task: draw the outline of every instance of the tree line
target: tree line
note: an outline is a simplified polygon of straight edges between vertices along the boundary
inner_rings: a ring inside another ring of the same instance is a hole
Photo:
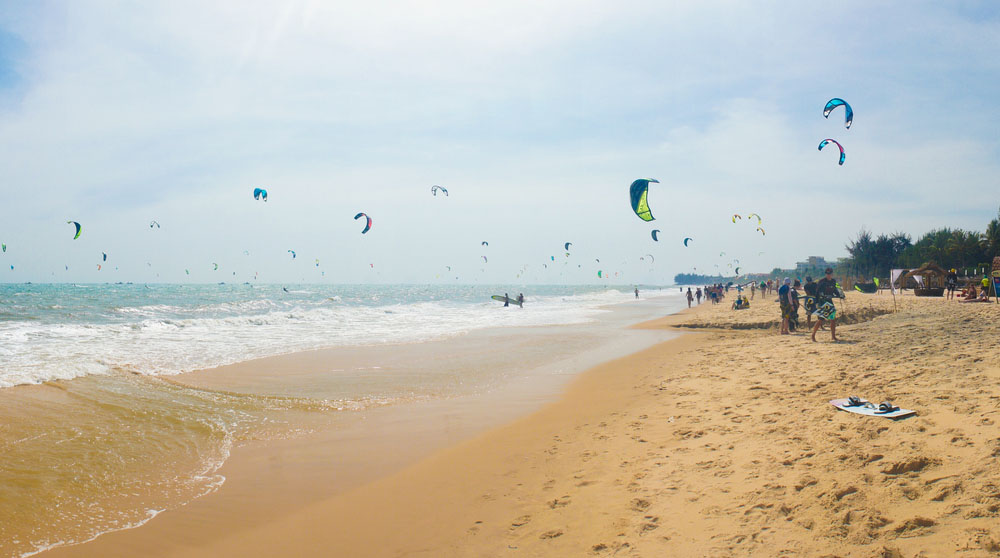
[[[849,276],[888,277],[892,268],[916,268],[931,261],[946,269],[954,268],[962,275],[973,275],[989,269],[993,258],[1000,255],[1000,210],[997,217],[989,222],[984,232],[970,231],[945,227],[929,231],[913,243],[909,234],[899,232],[875,236],[864,228],[845,247],[850,255],[837,261],[837,271]]]

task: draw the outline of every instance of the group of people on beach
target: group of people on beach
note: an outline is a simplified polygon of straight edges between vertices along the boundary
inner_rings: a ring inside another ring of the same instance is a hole
[[[977,292],[977,281],[972,280],[960,291],[958,301],[961,302],[989,302],[991,288],[989,275],[984,274],[981,280],[978,281],[979,289]],[[945,285],[948,299],[954,299],[958,284],[958,277],[956,269],[952,268],[945,277]]]
[[[833,270],[829,267],[824,270],[824,277],[815,282],[811,276],[807,276],[805,286],[797,279],[793,282],[791,278],[786,277],[777,289],[782,320],[780,334],[787,335],[799,328],[799,307],[804,305],[806,310],[807,328],[812,327],[811,338],[815,343],[817,331],[829,323],[832,339],[837,342],[836,331],[836,309],[833,298],[843,298],[843,294],[832,274]],[[805,296],[804,304],[800,302],[799,289],[804,290]],[[763,281],[760,288],[765,292],[766,285]],[[811,324],[813,316],[817,318],[815,325]]]

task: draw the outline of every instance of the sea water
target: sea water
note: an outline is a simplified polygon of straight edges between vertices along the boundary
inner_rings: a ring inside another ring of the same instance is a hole
[[[525,308],[507,307],[489,297],[495,294],[517,295],[523,287],[486,286],[174,285],[60,285],[0,285],[0,556],[25,556],[53,546],[85,541],[106,532],[137,526],[160,513],[218,489],[226,479],[218,473],[233,447],[248,441],[285,437],[299,430],[302,417],[349,416],[374,406],[397,405],[416,400],[474,394],[503,384],[515,369],[522,375],[587,351],[601,353],[601,343],[627,324],[678,310],[684,302],[676,288],[644,291],[640,300],[630,292],[601,286],[525,286]],[[278,374],[244,387],[236,377],[221,390],[193,384],[212,367],[315,349],[332,350],[329,366],[312,375],[287,378]],[[181,383],[173,380],[178,374],[191,371]]]
[[[156,375],[203,369],[263,357],[326,347],[426,341],[488,327],[572,324],[594,319],[603,305],[628,299],[622,291],[600,287],[532,287],[522,312],[496,312],[500,304],[489,296],[504,293],[503,287],[477,286],[181,285],[99,285],[95,284],[19,285],[0,285],[0,388],[123,370]]]

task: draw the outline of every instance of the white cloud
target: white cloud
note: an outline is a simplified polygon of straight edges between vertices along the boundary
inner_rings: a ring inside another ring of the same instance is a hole
[[[912,9],[847,2],[832,10],[829,5],[662,2],[456,2],[316,3],[70,3],[59,7],[27,5],[0,20],[0,26],[24,39],[28,57],[19,61],[19,97],[0,108],[0,156],[5,202],[0,208],[0,234],[31,271],[17,278],[45,279],[51,269],[89,269],[94,250],[113,245],[140,277],[150,253],[172,280],[183,270],[221,257],[243,274],[264,270],[274,281],[301,278],[302,269],[287,270],[286,249],[319,256],[338,281],[368,281],[373,259],[383,281],[430,281],[447,264],[486,280],[511,280],[523,262],[541,264],[566,240],[575,241],[579,257],[629,260],[655,250],[658,270],[620,264],[630,278],[665,281],[693,266],[711,271],[723,250],[745,255],[744,268],[764,270],[815,253],[835,258],[859,227],[914,233],[945,225],[981,229],[996,212],[996,75],[997,20],[929,4]],[[657,176],[651,198],[658,220],[650,227],[631,216],[625,193],[631,179]],[[835,95],[851,100],[857,116],[851,130],[821,116],[823,102]],[[815,147],[823,137],[835,137],[848,149],[845,166]],[[765,217],[766,238],[728,216],[755,211]],[[85,238],[67,244],[61,226],[70,217],[87,223]],[[360,237],[352,215],[367,210],[377,222],[371,234]],[[156,245],[141,228],[153,217],[165,224]],[[492,238],[490,266],[478,266],[480,239]],[[268,205],[251,203],[254,185],[269,186]],[[446,200],[429,197],[430,184],[444,184],[453,194]],[[592,280],[585,268],[564,280]],[[648,238],[651,228],[664,230],[659,244]],[[697,238],[691,249],[679,245],[684,235]]]

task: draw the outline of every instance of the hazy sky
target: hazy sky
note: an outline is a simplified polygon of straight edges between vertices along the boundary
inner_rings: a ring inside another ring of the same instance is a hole
[[[983,230],[1000,206],[997,124],[1000,120],[1000,8],[995,2],[603,2],[573,1],[435,2],[174,2],[3,2],[0,6],[0,237],[9,249],[0,255],[0,281],[227,281],[314,282],[597,282],[596,269],[612,275],[612,282],[670,282],[676,272],[724,270],[738,257],[743,271],[767,271],[813,254],[835,259],[860,228],[915,235],[943,226]],[[649,199],[656,221],[643,223],[630,210],[627,186],[639,177],[655,177]],[[830,97],[844,97],[855,109],[854,126],[846,131],[841,109],[825,120],[821,110]],[[819,140],[830,137],[845,145],[847,162],[838,167],[835,146],[818,152]],[[761,214],[766,238],[745,220],[732,224],[731,214]],[[375,223],[366,236],[353,216],[363,210]],[[252,199],[255,185],[269,190],[267,203]],[[434,183],[448,188],[450,196],[430,196]],[[67,219],[84,224],[78,241]],[[568,259],[561,246],[573,241]]]

